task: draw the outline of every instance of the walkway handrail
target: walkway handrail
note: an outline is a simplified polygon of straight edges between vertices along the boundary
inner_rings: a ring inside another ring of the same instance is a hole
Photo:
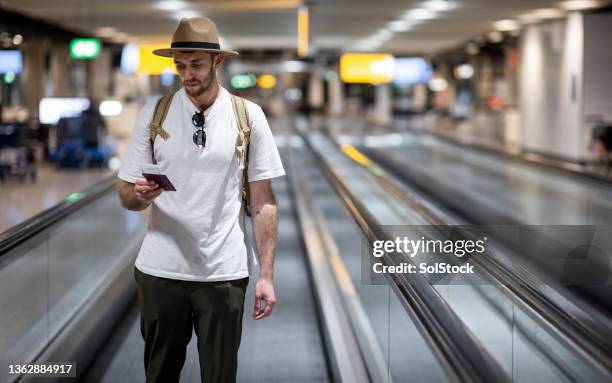
[[[12,249],[25,242],[42,231],[54,225],[67,216],[76,212],[102,197],[113,190],[117,181],[116,174],[101,180],[81,191],[70,195],[61,202],[54,206],[32,217],[0,234],[0,257],[6,254]]]

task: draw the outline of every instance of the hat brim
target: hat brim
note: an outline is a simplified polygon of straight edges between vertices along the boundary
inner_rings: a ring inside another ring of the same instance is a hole
[[[152,53],[159,56],[168,57],[173,57],[173,52],[178,51],[198,51],[223,54],[226,57],[230,57],[239,55],[239,53],[235,51],[230,51],[213,49],[199,48],[166,48],[162,49],[155,49]]]

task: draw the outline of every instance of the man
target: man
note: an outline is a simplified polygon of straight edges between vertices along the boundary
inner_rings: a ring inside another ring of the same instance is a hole
[[[152,206],[148,230],[135,264],[135,270],[141,314],[141,330],[145,343],[144,360],[147,382],[178,382],[193,328],[196,332],[202,382],[231,382],[236,380],[238,347],[240,343],[244,297],[252,262],[252,251],[246,238],[241,187],[244,163],[237,157],[236,143],[239,127],[230,94],[217,81],[216,72],[222,65],[226,56],[236,56],[236,52],[220,50],[216,25],[208,18],[182,19],[174,35],[171,48],[153,51],[157,55],[172,57],[183,86],[173,97],[162,125],[163,135],[155,138],[152,145],[150,127],[156,103],[147,103],[139,114],[135,130],[118,175],[121,180],[118,188],[122,204],[129,210],[141,210]],[[261,108],[246,100],[251,143],[248,155],[248,174],[252,223],[260,266],[260,270],[255,289],[255,305],[252,316],[256,320],[268,317],[275,303],[275,294],[273,286],[273,265],[277,228],[277,208],[270,180],[285,174],[269,127]],[[142,177],[141,165],[152,163],[152,157],[177,190],[164,192],[160,186]]]

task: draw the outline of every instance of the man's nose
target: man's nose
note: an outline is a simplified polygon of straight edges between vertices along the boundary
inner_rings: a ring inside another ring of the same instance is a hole
[[[193,72],[189,69],[185,69],[183,72],[183,80],[186,81],[192,80],[194,77],[194,76]]]

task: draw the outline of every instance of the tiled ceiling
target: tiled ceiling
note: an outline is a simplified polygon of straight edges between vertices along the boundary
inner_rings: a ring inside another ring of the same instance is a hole
[[[168,41],[181,16],[205,15],[215,20],[225,42],[235,48],[295,48],[296,42],[298,9],[305,2],[300,0],[218,0],[194,1],[116,0],[1,0],[0,5],[8,9],[46,20],[71,29],[93,34],[101,27],[111,27],[127,35],[128,39],[136,38],[153,42]],[[538,9],[554,8],[559,10],[561,1],[555,0],[450,0],[448,9],[436,11],[435,18],[418,22],[409,31],[388,33],[383,30],[392,22],[402,19],[408,10],[424,9],[433,4],[426,1],[408,0],[309,0],[311,42],[312,46],[323,48],[337,48],[343,50],[382,49],[400,53],[429,53],[451,47],[494,29],[494,22],[505,19],[514,19]],[[433,9],[444,8],[444,0],[434,2]],[[119,39],[127,37],[119,35]]]

